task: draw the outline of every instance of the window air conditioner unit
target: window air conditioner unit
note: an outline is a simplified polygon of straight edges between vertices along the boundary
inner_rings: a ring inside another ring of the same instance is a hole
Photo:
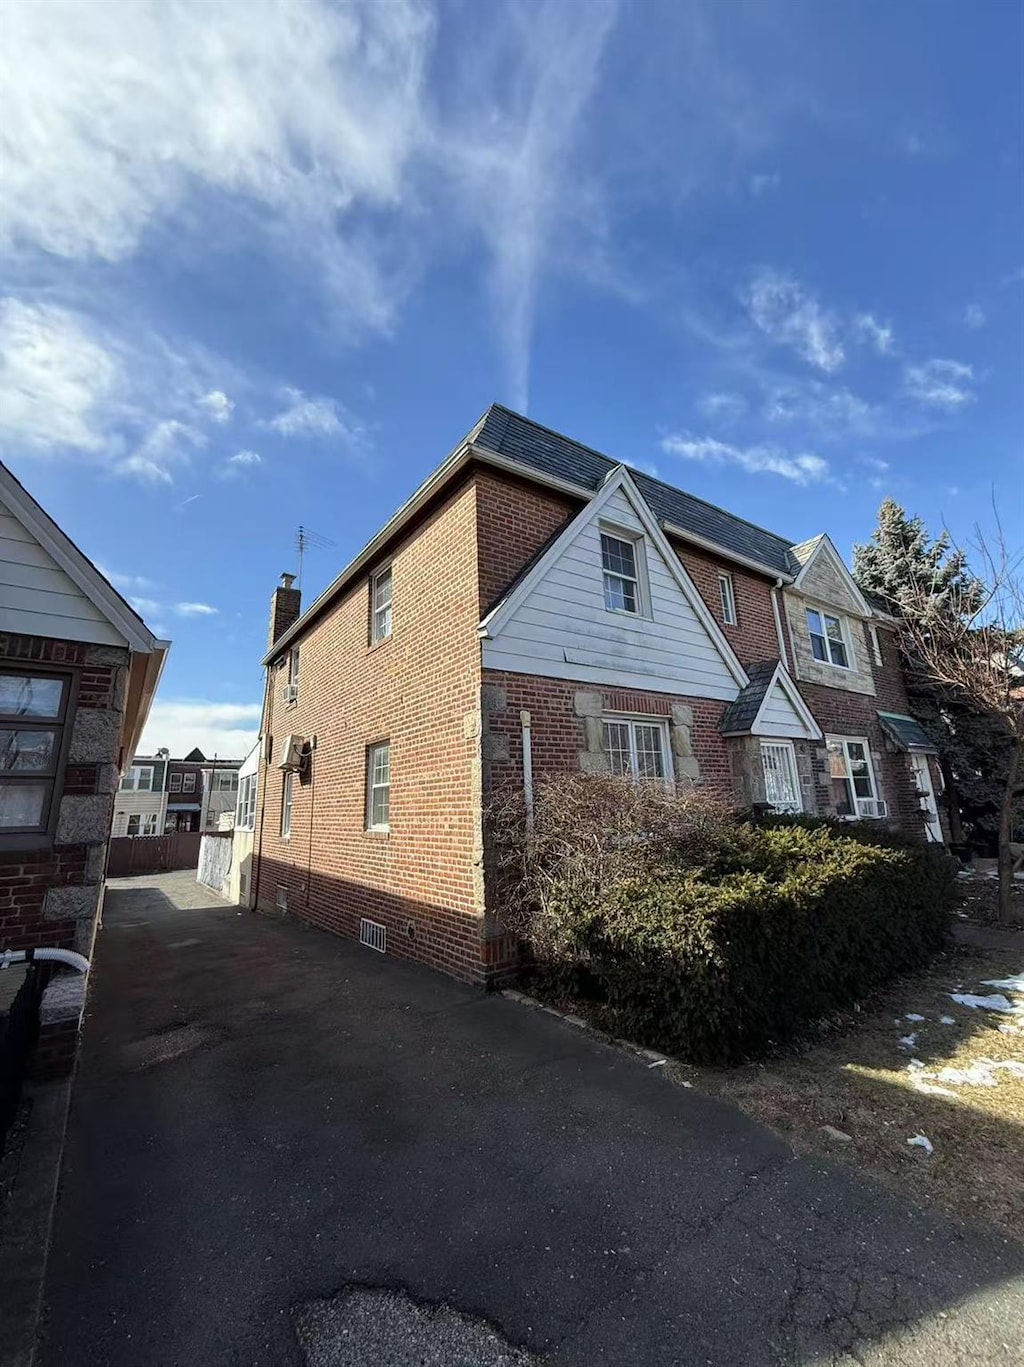
[[[285,737],[278,766],[279,769],[289,771],[298,771],[302,766],[305,743],[305,737],[297,734],[291,734]]]
[[[298,696],[298,684],[291,683],[284,686],[282,690],[282,700],[287,703],[292,703],[296,701]]]
[[[864,818],[885,818],[888,814],[887,804],[884,800],[872,798],[857,798],[857,816]]]

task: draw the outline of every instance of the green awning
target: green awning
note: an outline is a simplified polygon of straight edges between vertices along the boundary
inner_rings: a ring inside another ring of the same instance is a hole
[[[884,731],[900,749],[910,752],[936,753],[936,747],[927,735],[917,720],[909,716],[879,712],[878,716]]]

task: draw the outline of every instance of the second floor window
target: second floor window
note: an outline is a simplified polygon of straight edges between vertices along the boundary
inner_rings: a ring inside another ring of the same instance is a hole
[[[169,777],[169,791],[173,793],[180,793],[182,786],[182,777],[180,773],[172,773]]]
[[[808,609],[806,614],[812,652],[815,659],[823,663],[828,663],[841,668],[850,668],[848,649],[841,619],[835,616],[813,609]]]
[[[123,791],[152,791],[154,770],[152,766],[132,766],[122,778],[120,786]]]
[[[601,541],[604,599],[606,610],[638,614],[641,610],[635,543],[602,531]]]
[[[392,634],[392,599],[393,591],[392,568],[388,566],[373,576],[371,591],[372,596],[371,641],[375,643],[387,639]]]
[[[236,828],[243,830],[253,830],[255,825],[257,786],[257,775],[251,774],[240,779],[236,811]]]
[[[284,775],[282,793],[281,826],[281,838],[288,838],[291,834],[294,781],[295,775],[293,771],[287,771]]]
[[[196,788],[196,776],[195,772],[187,772],[182,777],[182,792],[194,793]]]
[[[213,789],[215,792],[230,793],[236,790],[238,782],[237,775],[237,771],[216,771],[214,775]]]
[[[737,619],[733,580],[731,575],[727,573],[719,574],[719,584],[723,617],[724,622],[729,625],[737,625]]]

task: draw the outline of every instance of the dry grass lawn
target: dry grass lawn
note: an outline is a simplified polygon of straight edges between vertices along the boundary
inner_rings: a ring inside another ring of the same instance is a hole
[[[987,1223],[1019,1241],[1024,1235],[1024,950],[958,948],[939,957],[926,971],[884,992],[866,1009],[841,1021],[827,1037],[797,1052],[723,1072],[671,1065],[676,1079],[715,1093],[781,1132],[798,1148],[824,1151],[860,1165],[913,1196],[965,1218]],[[951,1000],[951,993],[1002,994],[1016,1013],[971,1008]],[[927,1137],[934,1151],[906,1143],[917,1134]],[[1016,980],[1012,987],[984,986],[985,980]]]

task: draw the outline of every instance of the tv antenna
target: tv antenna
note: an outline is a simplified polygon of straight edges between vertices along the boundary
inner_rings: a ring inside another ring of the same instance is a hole
[[[297,579],[299,588],[302,588],[303,565],[306,552],[311,549],[331,549],[337,545],[334,541],[311,529],[300,524],[297,532],[296,543],[298,555],[298,574]]]

